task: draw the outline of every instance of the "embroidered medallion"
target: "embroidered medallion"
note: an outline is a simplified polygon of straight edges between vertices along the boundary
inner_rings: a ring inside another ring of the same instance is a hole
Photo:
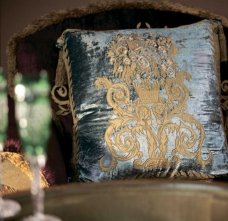
[[[111,65],[114,78],[112,80],[105,77],[100,77],[96,79],[95,84],[98,90],[107,90],[106,98],[108,105],[113,108],[113,116],[105,133],[104,137],[108,148],[109,156],[105,155],[100,159],[100,166],[102,171],[109,172],[115,168],[120,161],[130,161],[136,169],[143,169],[162,168],[175,165],[180,161],[189,158],[197,162],[197,164],[204,166],[211,162],[211,153],[208,149],[207,159],[202,158],[202,147],[204,140],[204,129],[200,122],[191,114],[186,111],[186,103],[189,98],[189,91],[184,82],[191,81],[191,75],[186,71],[180,69],[173,58],[177,54],[178,50],[173,43],[171,38],[166,36],[156,36],[152,34],[147,34],[143,36],[133,35],[119,35],[113,38],[108,47],[107,56]]]

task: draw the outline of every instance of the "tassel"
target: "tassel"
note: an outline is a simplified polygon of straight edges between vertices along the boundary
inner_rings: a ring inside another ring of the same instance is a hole
[[[4,148],[4,152],[8,152],[21,153],[21,144],[19,140],[15,139],[8,139],[5,141]]]

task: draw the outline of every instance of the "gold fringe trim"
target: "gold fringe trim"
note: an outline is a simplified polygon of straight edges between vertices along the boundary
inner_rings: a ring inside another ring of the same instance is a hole
[[[79,143],[78,134],[77,125],[74,125],[73,128],[73,132],[72,144],[73,146],[72,151],[72,155],[71,164],[73,169],[74,167],[73,177],[72,177],[74,181],[78,181],[79,180],[79,176],[78,172],[80,172],[76,169],[75,168],[78,162],[79,158]]]
[[[2,152],[0,153],[0,157],[3,161],[6,160],[10,161],[10,162],[22,171],[22,173],[26,174],[29,178],[31,181],[32,179],[32,175],[30,167],[28,162],[26,161],[25,160],[23,156],[19,154],[11,152]],[[41,174],[41,184],[42,188],[50,187],[46,179],[42,173]]]
[[[63,10],[55,12],[52,12],[37,19],[33,22],[24,28],[21,32],[14,34],[8,43],[7,49],[8,67],[8,91],[10,96],[14,98],[14,77],[17,72],[16,61],[16,47],[18,42],[22,39],[29,35],[31,35],[38,31],[39,31],[50,25],[59,23],[63,21],[68,18],[77,18],[88,15],[118,9],[151,9],[163,11],[168,11],[179,12],[196,16],[203,18],[214,19],[221,20],[223,26],[228,27],[228,19],[225,17],[208,11],[200,8],[196,8],[181,4],[165,0],[148,0],[140,1],[114,0],[112,1],[107,1],[102,3],[96,2],[93,4],[86,7],[67,10]]]
[[[57,86],[55,84],[51,91],[51,96],[53,100],[58,106],[59,110],[54,113],[55,118],[54,116],[53,118],[54,120],[58,119],[57,115],[65,116],[69,114],[70,112],[70,103],[68,95],[68,90],[66,86]]]
[[[4,195],[17,192],[15,189],[6,185],[2,185],[4,184],[0,185],[0,196],[3,195]]]
[[[69,98],[69,102],[72,115],[73,119],[73,125],[77,125],[78,121],[77,115],[76,112],[76,107],[73,96],[72,85],[72,72],[70,62],[68,59],[68,52],[65,45],[64,44],[63,51],[63,58],[65,65],[67,73],[68,83]]]
[[[181,171],[183,170],[179,171],[172,177],[175,178],[183,178],[198,179],[202,179],[200,180],[207,179],[211,179],[216,178],[212,175],[201,172],[197,172],[193,170],[185,171]]]
[[[68,87],[69,97],[68,95],[69,100],[69,104],[73,120],[73,129],[72,127],[73,133],[73,137],[72,144],[73,146],[71,163],[74,169],[78,161],[79,155],[78,157],[79,149],[79,142],[78,138],[77,133],[78,120],[76,112],[76,107],[73,96],[72,77],[72,71],[70,61],[68,55],[68,51],[65,44],[63,46],[61,55],[65,65],[67,75]],[[75,173],[73,179],[78,179],[78,176],[75,171]],[[63,39],[64,35],[63,33],[60,38]]]

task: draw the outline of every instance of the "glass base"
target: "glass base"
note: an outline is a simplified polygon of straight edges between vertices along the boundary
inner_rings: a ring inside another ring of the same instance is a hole
[[[24,218],[23,221],[62,221],[61,219],[55,216],[51,215],[44,214],[40,214],[38,215],[32,215]]]
[[[3,200],[0,200],[0,219],[3,219],[12,217],[16,215],[20,212],[21,208],[20,204],[12,200],[5,199],[1,199]]]

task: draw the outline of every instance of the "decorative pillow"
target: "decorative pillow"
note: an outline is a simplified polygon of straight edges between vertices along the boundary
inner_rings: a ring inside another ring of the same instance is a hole
[[[218,35],[220,23],[214,21],[204,20],[195,24],[175,28],[159,29],[146,29],[107,31],[94,31],[66,30],[59,39],[59,44],[63,46],[63,56],[67,71],[71,106],[74,123],[74,147],[75,153],[74,164],[78,179],[82,181],[94,181],[135,177],[148,177],[152,176],[163,177],[176,177],[180,176],[196,178],[207,178],[227,174],[228,169],[227,143],[225,138],[220,102],[220,53]]]

